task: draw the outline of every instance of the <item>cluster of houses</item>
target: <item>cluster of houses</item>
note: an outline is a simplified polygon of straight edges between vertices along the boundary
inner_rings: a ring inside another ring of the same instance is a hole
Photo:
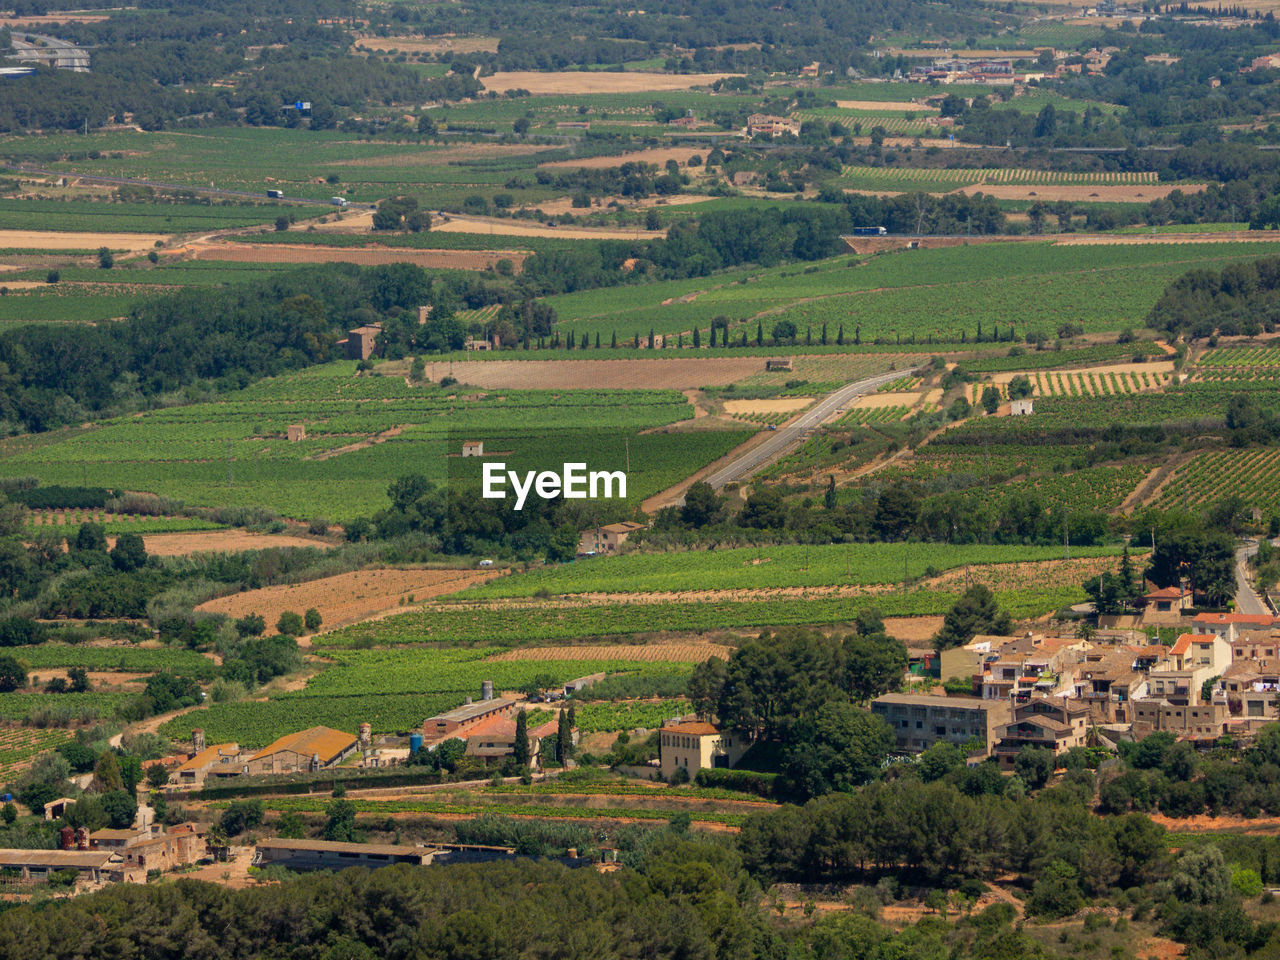
[[[919,753],[942,741],[969,749],[973,762],[993,757],[1007,770],[1024,747],[1044,747],[1061,756],[1074,747],[1142,739],[1159,731],[1207,747],[1227,735],[1238,741],[1253,737],[1263,725],[1280,720],[1280,617],[1237,613],[1201,613],[1186,617],[1189,598],[1175,588],[1148,593],[1148,606],[1184,630],[1170,646],[1136,639],[1145,635],[1132,631],[1103,631],[1090,639],[1029,633],[1019,636],[977,636],[968,644],[941,652],[915,651],[913,657],[937,669],[942,680],[971,683],[970,696],[894,692],[875,699],[870,708],[893,729],[899,753]],[[660,730],[660,770],[666,780],[687,770],[735,765],[751,744],[709,723],[685,720]]]
[[[59,849],[0,849],[0,877],[21,883],[46,882],[58,874],[75,870],[75,883],[95,884],[113,882],[146,883],[148,875],[191,865],[208,854],[204,826],[193,823],[183,823],[166,830],[156,824],[128,829],[102,829],[91,832],[86,828],[64,827],[61,832]]]

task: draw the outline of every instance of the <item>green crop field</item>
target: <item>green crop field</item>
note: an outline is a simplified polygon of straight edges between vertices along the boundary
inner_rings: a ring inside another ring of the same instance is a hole
[[[87,469],[106,486],[153,492],[203,506],[250,501],[289,516],[324,516],[338,520],[369,514],[386,505],[385,490],[392,481],[411,472],[465,486],[478,485],[483,460],[458,458],[463,439],[480,439],[513,470],[545,469],[548,463],[586,462],[592,470],[623,470],[629,464],[627,498],[632,504],[677,482],[745,440],[752,431],[643,432],[693,416],[686,398],[676,391],[503,391],[472,395],[469,400],[432,385],[411,388],[399,377],[354,377],[354,364],[345,361],[260,383],[220,401],[170,408],[102,422],[64,438],[16,438],[0,443],[0,475],[35,475],[50,483],[81,483]],[[287,425],[306,424],[308,438],[294,444],[284,438]]]
[[[553,685],[597,672],[635,674],[688,672],[690,665],[626,660],[550,660],[488,661],[493,649],[442,650],[402,649],[394,650],[352,650],[332,653],[337,663],[319,673],[302,691],[280,695],[263,702],[245,701],[210,705],[207,709],[175,718],[162,727],[163,734],[185,739],[194,725],[204,728],[209,741],[235,741],[250,748],[263,746],[284,734],[308,726],[320,724],[354,732],[361,722],[371,722],[375,732],[402,733],[418,729],[426,718],[461,705],[467,695],[478,696],[482,680],[493,680],[497,691],[515,690],[537,677],[548,677]],[[608,706],[600,711],[600,723],[607,723]]]
[[[123,646],[97,646],[71,645],[50,642],[41,645],[12,647],[7,652],[34,670],[52,668],[79,666],[91,671],[104,671],[138,673],[169,672],[202,680],[213,680],[217,672],[215,661],[192,650],[177,648],[158,648]]]
[[[848,623],[862,609],[875,608],[887,616],[942,615],[956,602],[957,592],[915,590],[910,593],[878,592],[852,597],[809,596],[783,599],[654,603],[614,601],[608,604],[564,605],[502,601],[451,605],[442,604],[375,622],[360,624],[315,637],[314,646],[328,648],[435,643],[462,644],[525,644],[539,641],[619,638],[642,634],[730,629],[752,631],[765,627]],[[1015,617],[1037,617],[1085,599],[1083,591],[1070,585],[1047,588],[1000,588],[996,593],[1002,605]]]
[[[249,226],[271,222],[287,208],[273,203],[258,205],[224,203],[126,203],[99,201],[0,199],[0,229],[61,231],[167,233]]]
[[[1280,449],[1273,447],[1254,450],[1236,450],[1201,453],[1175,470],[1163,487],[1155,502],[1156,506],[1167,509],[1205,507],[1232,496],[1238,496],[1246,508],[1257,508],[1269,513],[1280,511]]]
[[[543,591],[558,594],[702,590],[762,590],[771,588],[891,584],[960,566],[1028,562],[1061,557],[1061,548],[1010,546],[953,546],[945,544],[860,543],[806,546],[790,545],[660,554],[636,554],[594,558],[494,580],[469,592],[469,597],[530,597]],[[1080,555],[1099,556],[1117,552],[1113,547],[1083,549]]]

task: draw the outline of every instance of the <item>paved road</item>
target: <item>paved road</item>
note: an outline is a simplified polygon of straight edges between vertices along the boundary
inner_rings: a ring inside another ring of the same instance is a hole
[[[1253,615],[1271,615],[1272,612],[1264,600],[1259,597],[1246,578],[1247,560],[1256,553],[1258,548],[1256,542],[1249,542],[1237,548],[1236,559],[1236,612]]]
[[[892,371],[846,385],[825,397],[795,420],[780,428],[761,444],[708,477],[707,482],[717,490],[728,483],[743,480],[757,469],[781,456],[804,439],[806,432],[822,423],[846,405],[854,398],[874,391],[884,384],[916,372],[924,368],[912,368]]]

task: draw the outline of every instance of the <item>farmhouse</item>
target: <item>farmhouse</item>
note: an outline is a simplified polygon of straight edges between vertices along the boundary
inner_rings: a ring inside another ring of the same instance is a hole
[[[376,352],[376,340],[382,331],[381,324],[375,323],[349,330],[346,342],[346,355],[348,359],[363,360],[368,359]]]
[[[54,850],[0,849],[0,869],[14,871],[20,874],[22,880],[32,882],[47,881],[52,873],[72,869],[77,872],[79,880],[95,883],[126,878],[123,858],[109,850]],[[136,882],[144,882],[144,875],[128,877]]]
[[[902,751],[920,752],[939,742],[945,741],[960,745],[975,739],[983,744],[983,753],[989,753],[998,736],[999,729],[1010,722],[1012,711],[1008,700],[985,700],[969,697],[948,697],[902,694],[885,694],[871,703],[872,712],[886,721],[897,736],[897,748]]]
[[[484,453],[484,446],[482,441],[476,441],[464,441],[462,445],[461,457],[482,457]]]
[[[1192,591],[1183,587],[1171,586],[1150,591],[1142,597],[1145,603],[1144,620],[1156,617],[1167,620],[1180,618],[1182,612],[1193,605]]]
[[[471,727],[466,735],[466,754],[488,760],[507,757],[514,753],[516,726],[516,720],[508,716],[494,716]],[[527,728],[530,753],[530,766],[536,769],[539,765],[543,739],[558,732],[558,721],[552,718],[539,726]]]
[[[300,732],[282,737],[251,756],[244,765],[244,772],[251,775],[286,773],[312,771],[332,767],[356,750],[357,740],[355,736],[331,728],[316,726]]]
[[[581,533],[577,552],[579,556],[616,553],[620,547],[634,531],[644,528],[643,524],[627,521],[588,529]]]
[[[790,134],[798,137],[801,129],[801,122],[790,118],[761,114],[753,114],[748,117],[747,130],[748,136],[775,136],[783,134]]]
[[[704,722],[683,722],[661,727],[659,741],[661,775],[669,780],[682,768],[692,777],[699,769],[730,767],[742,758],[750,744],[746,738],[729,732],[722,733],[715,725]]]
[[[178,785],[199,787],[210,773],[220,770],[230,773],[237,773],[241,770],[236,764],[241,753],[237,743],[223,743],[206,748],[195,753],[170,774],[170,782]]]

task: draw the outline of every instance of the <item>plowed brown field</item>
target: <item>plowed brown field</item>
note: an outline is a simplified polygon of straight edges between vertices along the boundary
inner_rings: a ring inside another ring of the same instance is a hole
[[[463,383],[490,389],[581,389],[605,387],[616,389],[693,389],[707,385],[728,385],[763,369],[763,359],[758,357],[708,357],[695,359],[650,359],[487,361],[464,361],[428,363],[427,376],[434,381],[449,373]]]
[[[592,645],[588,646],[555,646],[512,649],[488,659],[495,661],[541,661],[567,659],[609,659],[654,662],[702,662],[713,657],[728,658],[732,648],[719,644],[705,643],[656,643],[647,644]]]
[[[383,614],[402,610],[401,601],[420,600],[442,596],[489,579],[505,571],[485,570],[370,569],[357,571],[298,584],[278,585],[219,598],[200,605],[199,610],[220,613],[236,618],[255,612],[265,617],[269,633],[273,633],[280,614],[286,611],[301,613],[310,608],[318,609],[323,619],[322,628],[328,630]]]
[[[408,263],[427,268],[440,269],[483,270],[503,259],[510,260],[518,270],[527,254],[509,251],[432,250],[380,247],[345,248],[292,244],[250,244],[218,243],[214,244],[196,244],[187,248],[195,259],[205,260],[262,263],[328,263],[337,262],[373,265]]]

